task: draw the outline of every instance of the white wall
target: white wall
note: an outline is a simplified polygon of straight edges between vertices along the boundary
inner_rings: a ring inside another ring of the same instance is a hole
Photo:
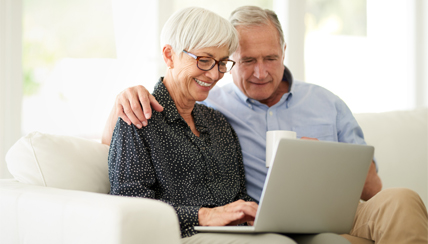
[[[4,159],[7,151],[21,135],[21,114],[22,88],[21,39],[21,28],[22,4],[21,0],[0,0],[0,178],[12,178],[7,169]]]

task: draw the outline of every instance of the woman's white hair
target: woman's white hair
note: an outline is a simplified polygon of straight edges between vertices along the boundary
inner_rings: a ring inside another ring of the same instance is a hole
[[[161,33],[161,47],[169,44],[178,55],[181,56],[183,50],[189,51],[199,49],[210,47],[215,47],[226,46],[229,50],[229,56],[237,49],[239,42],[237,31],[229,21],[218,15],[208,10],[197,7],[190,7],[178,11],[171,16],[167,21],[164,26]]]

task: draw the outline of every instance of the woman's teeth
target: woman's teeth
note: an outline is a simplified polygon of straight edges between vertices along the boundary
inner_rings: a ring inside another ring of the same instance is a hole
[[[200,85],[206,87],[212,86],[211,85],[211,84],[203,82],[195,78],[194,80]]]

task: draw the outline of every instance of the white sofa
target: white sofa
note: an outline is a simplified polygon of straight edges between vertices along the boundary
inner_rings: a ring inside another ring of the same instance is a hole
[[[375,157],[379,167],[378,172],[383,184],[383,189],[394,187],[405,187],[414,190],[420,195],[426,206],[428,203],[428,108],[409,111],[399,111],[380,113],[356,114],[355,117],[362,128],[365,136],[366,142],[375,147]]]
[[[105,244],[158,243],[180,243],[180,232],[176,215],[172,207],[159,201],[145,199],[113,196],[108,195],[109,185],[107,163],[108,147],[93,141],[74,137],[51,135],[35,132],[20,139],[9,151],[6,157],[9,170],[16,179],[0,180],[0,243],[101,243]],[[357,119],[364,131],[368,144],[374,145],[376,149],[375,155],[379,166],[379,173],[383,181],[384,188],[395,187],[407,187],[419,193],[426,204],[427,196],[428,133],[427,129],[428,109],[410,111],[399,111],[375,114],[356,114]],[[359,240],[363,243],[372,243],[363,240]]]

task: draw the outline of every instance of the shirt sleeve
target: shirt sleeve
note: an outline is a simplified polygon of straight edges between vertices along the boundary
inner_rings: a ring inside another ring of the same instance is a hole
[[[235,160],[239,163],[239,170],[238,174],[240,177],[240,191],[235,200],[237,200],[241,199],[245,201],[252,201],[257,202],[256,200],[251,197],[247,194],[246,184],[245,171],[243,161],[243,157],[241,148],[239,140],[237,135],[231,125],[229,125],[232,131],[233,137],[233,141],[235,142],[237,155]]]
[[[179,222],[182,235],[183,239],[185,237],[191,236],[190,233],[194,233],[194,231],[193,227],[199,225],[199,217],[198,213],[201,206],[188,206],[178,205],[167,201],[163,201],[171,205],[175,210],[176,211]]]
[[[351,111],[343,101],[339,99],[337,102],[337,122],[336,120],[338,135],[338,141],[341,142],[359,144],[366,144],[364,138],[362,130],[358,124]]]
[[[149,156],[148,148],[144,146],[137,130],[133,125],[127,125],[123,120],[119,118],[113,133],[111,145],[110,145],[108,161],[111,190],[110,194],[114,195],[140,197],[151,198],[155,198],[155,193],[152,187],[155,184],[156,180],[155,172]]]
[[[359,144],[366,145],[363,132],[348,106],[343,101],[339,99],[337,103],[337,112],[338,112],[336,124],[337,124],[338,141],[341,142]],[[372,160],[375,162],[376,167],[376,171],[378,171],[378,166],[375,159]]]

